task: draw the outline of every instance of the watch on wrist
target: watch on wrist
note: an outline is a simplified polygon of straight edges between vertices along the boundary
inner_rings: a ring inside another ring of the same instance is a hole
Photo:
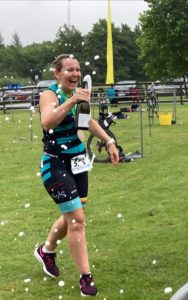
[[[106,144],[107,148],[112,144],[115,144],[115,141],[112,137]]]

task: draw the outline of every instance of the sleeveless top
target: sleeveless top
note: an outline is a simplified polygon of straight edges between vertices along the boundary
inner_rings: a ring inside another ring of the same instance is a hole
[[[48,130],[43,129],[43,139],[42,139],[44,146],[44,152],[51,155],[58,156],[62,156],[63,154],[67,154],[76,155],[82,153],[86,150],[85,149],[83,142],[81,142],[77,135],[77,130],[75,126],[74,109],[74,107],[66,116],[60,124],[56,127],[52,129]],[[68,98],[66,94],[62,92],[62,94],[58,97],[59,103],[60,105],[64,103]],[[50,90],[57,94],[58,87],[57,84],[55,84],[51,86],[50,85],[49,90]]]

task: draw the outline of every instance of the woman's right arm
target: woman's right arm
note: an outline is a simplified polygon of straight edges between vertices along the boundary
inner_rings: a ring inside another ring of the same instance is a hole
[[[70,112],[73,106],[79,102],[81,100],[89,101],[90,97],[88,91],[84,89],[77,89],[75,94],[71,97],[66,100],[63,104],[59,105],[59,102],[57,97],[55,93],[49,90],[43,92],[40,98],[39,105],[40,110],[41,114],[41,122],[42,126],[45,130],[49,130],[54,128],[60,124],[66,116],[68,112]]]

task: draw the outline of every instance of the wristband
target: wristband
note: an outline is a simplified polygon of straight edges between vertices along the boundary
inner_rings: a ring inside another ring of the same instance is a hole
[[[112,144],[115,144],[115,141],[112,137],[106,144],[107,148]]]

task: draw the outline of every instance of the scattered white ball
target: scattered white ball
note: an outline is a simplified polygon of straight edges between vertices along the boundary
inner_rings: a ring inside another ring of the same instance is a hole
[[[171,287],[167,287],[164,289],[164,293],[167,293],[165,294],[170,293],[172,292],[172,288]]]
[[[88,62],[85,62],[86,67],[87,66],[90,65],[90,62],[86,61]]]
[[[23,207],[28,208],[30,207],[30,203],[26,203],[28,204],[24,204],[26,205]]]
[[[22,232],[19,232],[18,236],[21,237],[25,236],[24,235],[24,232],[20,231]]]
[[[158,262],[155,260],[153,260],[152,263],[154,265]]]
[[[124,290],[122,289],[120,289],[120,294],[124,293]]]
[[[33,113],[35,110],[34,106],[30,106],[30,109]]]
[[[51,134],[53,134],[53,129],[50,129],[49,132]]]
[[[122,214],[120,213],[118,213],[117,216],[117,218],[122,218]]]
[[[67,150],[68,147],[65,145],[61,145],[61,148],[65,150]]]
[[[24,278],[24,283],[28,283],[32,280],[30,278],[26,278],[25,280]]]
[[[99,55],[95,55],[94,58],[94,60],[98,60],[99,59]]]
[[[62,280],[60,281],[59,281],[58,285],[61,287],[63,287],[65,284],[63,280]]]

